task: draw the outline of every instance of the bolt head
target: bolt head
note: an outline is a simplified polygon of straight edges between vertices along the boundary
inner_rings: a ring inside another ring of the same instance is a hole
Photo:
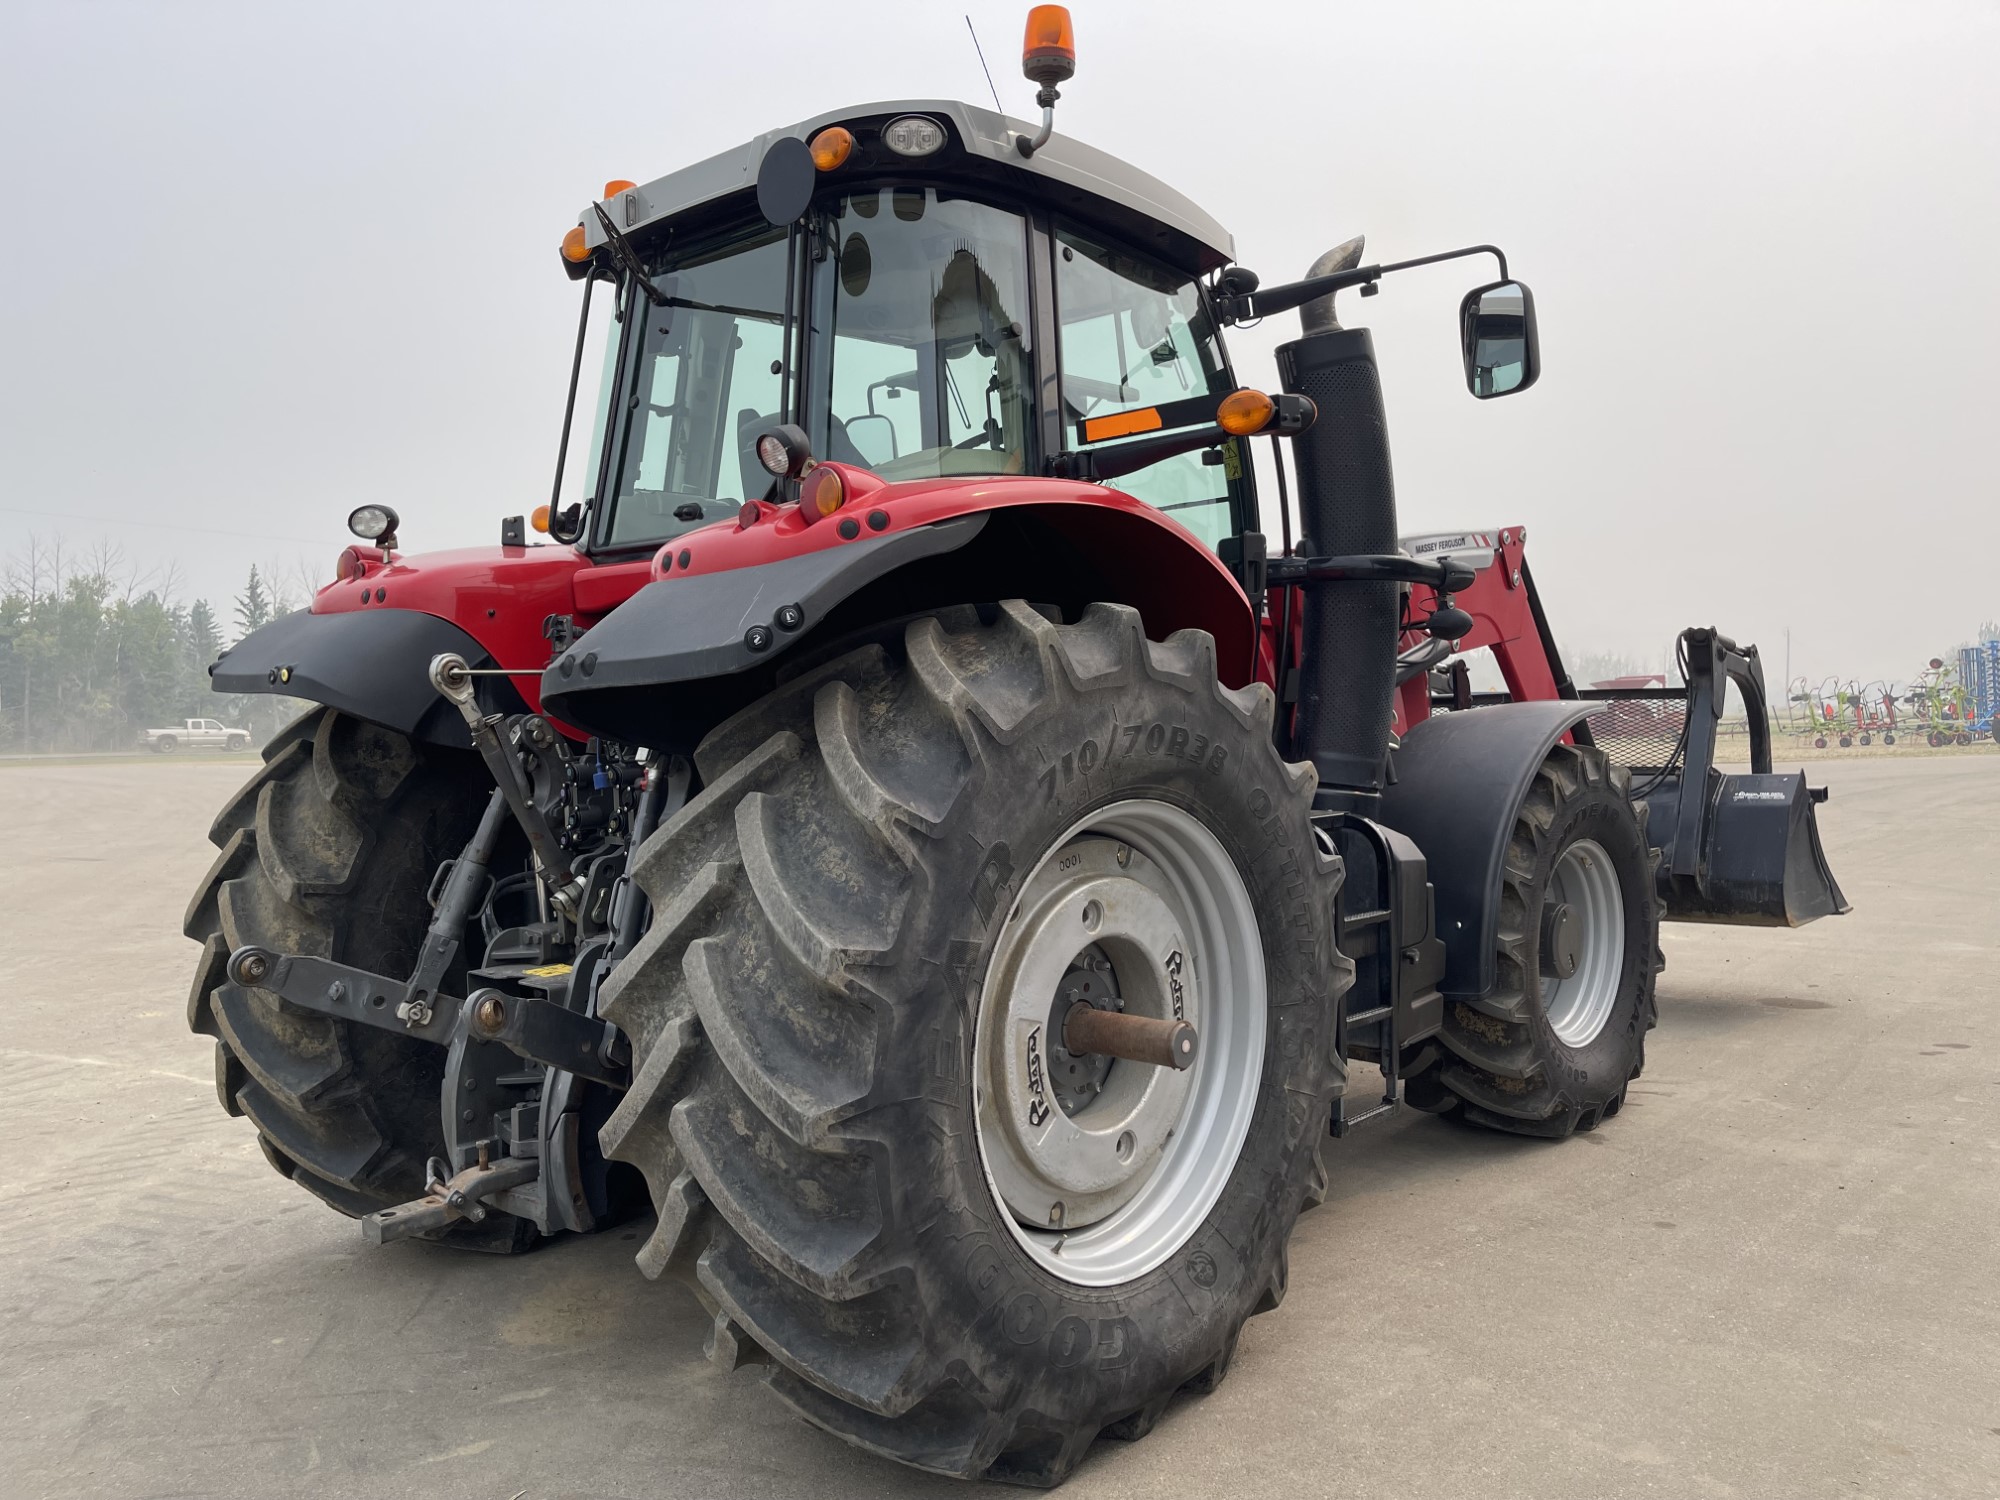
[[[475,1018],[482,1029],[496,1033],[505,1023],[506,1011],[504,1003],[499,996],[490,995],[482,998],[475,1011]]]
[[[239,968],[242,979],[254,984],[265,978],[269,970],[268,960],[261,954],[250,954],[242,961]]]

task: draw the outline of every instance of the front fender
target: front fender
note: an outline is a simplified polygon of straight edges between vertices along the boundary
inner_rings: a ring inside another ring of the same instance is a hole
[[[1447,995],[1474,997],[1490,993],[1495,981],[1496,934],[1506,851],[1519,807],[1550,750],[1587,713],[1589,705],[1571,700],[1508,703],[1433,716],[1411,728],[1393,756],[1393,783],[1384,790],[1378,821],[1413,838],[1427,858],[1436,904],[1436,929],[1447,950],[1442,989]]]
[[[446,619],[416,611],[390,608],[365,612],[317,614],[304,610],[281,617],[248,634],[210,666],[211,688],[218,693],[292,696],[319,703],[432,743],[458,748],[471,746],[462,716],[441,699],[427,677],[430,660],[442,652],[456,652],[473,666],[492,665],[487,652],[472,636]],[[481,701],[497,712],[523,712],[525,705],[503,678],[480,678]]]

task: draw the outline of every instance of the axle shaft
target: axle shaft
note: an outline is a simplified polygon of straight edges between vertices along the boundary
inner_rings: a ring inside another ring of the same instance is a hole
[[[1184,1019],[1158,1019],[1099,1009],[1086,1002],[1079,1002],[1068,1011],[1063,1030],[1063,1046],[1076,1055],[1100,1054],[1128,1061],[1185,1070],[1197,1056],[1198,1038],[1195,1027]]]

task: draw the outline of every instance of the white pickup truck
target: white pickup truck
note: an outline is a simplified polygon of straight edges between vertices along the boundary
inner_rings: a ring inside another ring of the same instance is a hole
[[[158,754],[171,754],[183,749],[202,748],[240,751],[250,749],[252,738],[246,729],[226,727],[220,721],[204,718],[191,718],[174,727],[141,730],[140,745]]]

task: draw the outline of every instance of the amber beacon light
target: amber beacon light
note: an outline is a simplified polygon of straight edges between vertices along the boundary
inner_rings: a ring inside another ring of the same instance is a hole
[[[1031,81],[1045,88],[1067,81],[1075,72],[1076,60],[1072,21],[1067,8],[1059,5],[1039,5],[1030,9],[1024,35],[1022,66],[1024,75]]]

